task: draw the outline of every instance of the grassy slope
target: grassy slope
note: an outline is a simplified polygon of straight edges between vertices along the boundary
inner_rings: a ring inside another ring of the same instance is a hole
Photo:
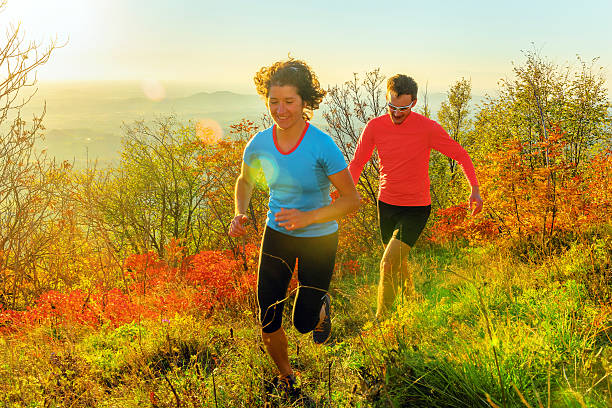
[[[333,285],[333,340],[330,346],[316,347],[309,338],[289,328],[290,356],[298,372],[302,389],[320,406],[390,406],[441,407],[532,406],[607,407],[611,402],[612,338],[610,305],[598,304],[579,275],[590,264],[610,265],[610,252],[596,242],[579,246],[541,266],[518,263],[495,248],[416,248],[410,257],[419,296],[415,299],[398,298],[396,310],[380,323],[373,322],[377,273],[376,255],[360,260],[361,270],[355,275],[338,275]],[[0,400],[6,406],[94,406],[105,407],[180,406],[209,407],[265,406],[264,382],[274,376],[274,366],[262,350],[253,311],[246,306],[239,310],[219,310],[209,319],[178,315],[160,322],[137,322],[117,328],[107,328],[96,331],[73,328],[42,328],[21,337],[1,339]]]

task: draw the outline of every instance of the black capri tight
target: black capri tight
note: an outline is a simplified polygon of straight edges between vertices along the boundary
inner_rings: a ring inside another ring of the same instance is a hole
[[[298,258],[298,277],[299,285],[293,309],[293,324],[299,332],[304,333],[312,331],[318,322],[322,302],[322,298],[329,288],[334,267],[338,238],[337,232],[329,235],[318,237],[296,237],[284,234],[270,228],[266,227],[262,242],[259,261],[257,292],[261,324],[264,332],[271,333],[280,330],[287,289]]]

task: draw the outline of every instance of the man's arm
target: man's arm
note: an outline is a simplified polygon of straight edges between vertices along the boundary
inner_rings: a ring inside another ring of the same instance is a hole
[[[445,130],[438,123],[434,122],[434,127],[432,130],[430,141],[431,147],[436,150],[459,163],[471,187],[471,193],[469,199],[469,206],[472,211],[472,215],[479,213],[482,209],[483,205],[483,201],[480,195],[479,185],[474,166],[472,160],[467,152],[458,142],[451,138]]]

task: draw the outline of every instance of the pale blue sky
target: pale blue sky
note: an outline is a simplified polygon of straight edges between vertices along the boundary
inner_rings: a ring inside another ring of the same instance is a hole
[[[430,91],[444,91],[461,76],[473,79],[474,92],[492,91],[501,77],[511,75],[513,61],[520,63],[524,60],[522,50],[536,50],[556,63],[574,63],[576,53],[586,60],[600,56],[599,64],[605,68],[609,90],[612,79],[612,2],[608,0],[589,1],[584,6],[575,1],[516,1],[497,4],[489,1],[396,1],[377,6],[371,1],[315,1],[303,2],[256,1],[66,0],[9,0],[6,10],[0,16],[2,26],[20,19],[27,38],[45,42],[56,33],[61,40],[69,37],[68,44],[53,55],[51,61],[38,73],[41,81],[70,79],[99,80],[109,79],[194,81],[203,83],[208,89],[253,93],[252,76],[260,67],[290,55],[306,60],[315,70],[324,86],[349,80],[354,72],[362,73],[379,66],[385,75],[402,72],[413,76],[422,87],[428,82]]]

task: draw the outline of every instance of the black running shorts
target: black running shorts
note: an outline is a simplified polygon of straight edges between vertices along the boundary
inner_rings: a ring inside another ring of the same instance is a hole
[[[289,284],[298,259],[298,272],[297,276],[299,283],[293,310],[293,323],[297,330],[303,333],[311,332],[318,322],[324,294],[328,291],[333,272],[338,241],[338,232],[318,237],[296,237],[284,234],[266,226],[263,237],[260,254],[258,273],[257,294],[260,316],[263,331],[267,333],[275,332],[281,327],[283,311]]]
[[[413,247],[423,230],[429,217],[431,209],[431,205],[423,206],[401,206],[391,205],[378,200],[377,206],[378,208],[378,215],[381,237],[384,245],[387,245],[391,238],[395,238]]]

